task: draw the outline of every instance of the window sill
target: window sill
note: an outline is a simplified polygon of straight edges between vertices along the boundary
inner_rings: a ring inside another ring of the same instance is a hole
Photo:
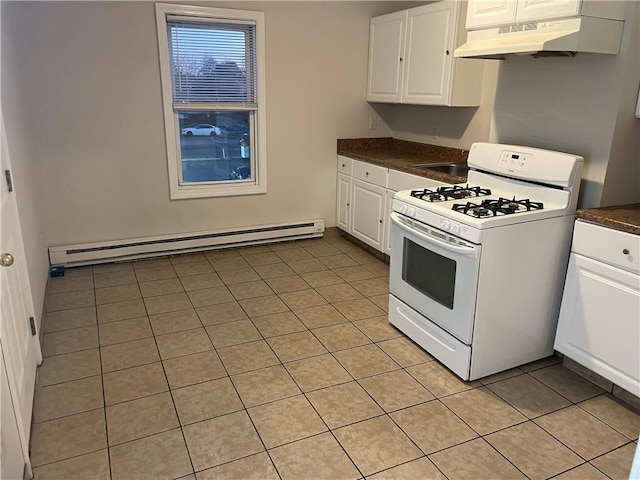
[[[253,195],[266,194],[267,190],[266,185],[262,184],[259,185],[251,184],[249,185],[209,186],[196,185],[198,186],[178,185],[171,189],[171,199],[173,200],[203,198]]]

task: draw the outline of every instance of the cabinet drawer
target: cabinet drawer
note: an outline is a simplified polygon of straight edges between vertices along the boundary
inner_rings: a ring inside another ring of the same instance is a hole
[[[388,170],[387,168],[367,163],[354,160],[353,163],[353,177],[385,188],[387,187],[388,174]]]
[[[342,173],[351,176],[353,167],[353,160],[347,157],[339,155],[337,161],[337,169],[338,173]]]
[[[448,185],[445,183],[428,178],[399,171],[391,169],[389,170],[388,187],[390,190],[397,191],[424,188],[431,188]]]
[[[598,260],[610,265],[615,266],[634,273],[640,273],[640,236],[635,235],[578,220],[575,225],[572,249],[574,253]]]

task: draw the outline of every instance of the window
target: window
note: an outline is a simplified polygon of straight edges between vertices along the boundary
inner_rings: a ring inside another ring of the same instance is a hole
[[[254,194],[266,193],[265,119],[264,78],[264,15],[258,12],[163,4],[157,4],[156,9],[171,199]]]

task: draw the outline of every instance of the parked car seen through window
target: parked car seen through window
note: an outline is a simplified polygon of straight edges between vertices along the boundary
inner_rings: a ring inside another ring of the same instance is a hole
[[[194,135],[203,136],[208,136],[221,135],[221,128],[210,124],[198,124],[181,129],[181,134],[188,136]]]

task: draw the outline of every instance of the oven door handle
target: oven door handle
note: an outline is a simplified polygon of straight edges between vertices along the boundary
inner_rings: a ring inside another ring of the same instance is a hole
[[[392,222],[400,228],[411,233],[424,240],[430,243],[435,244],[449,251],[468,256],[477,257],[479,253],[479,246],[462,246],[454,245],[448,242],[443,241],[435,237],[423,233],[404,224],[399,218],[399,214],[392,212],[391,217]]]

